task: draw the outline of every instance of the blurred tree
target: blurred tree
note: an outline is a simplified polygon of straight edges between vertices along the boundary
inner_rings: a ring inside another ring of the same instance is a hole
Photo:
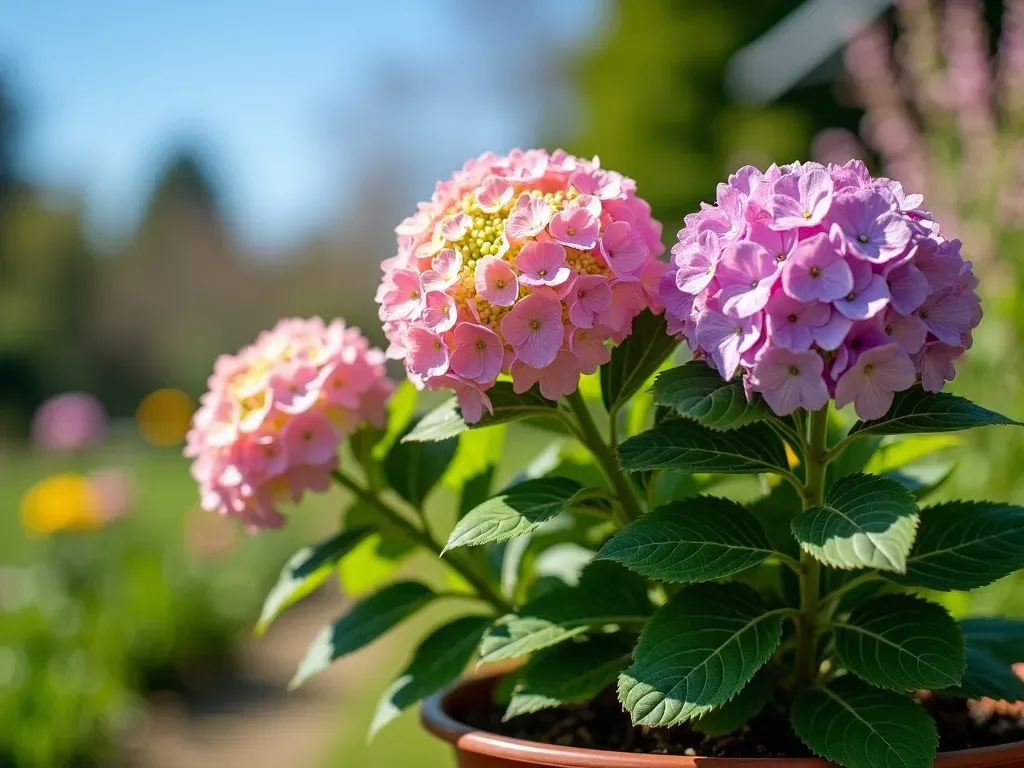
[[[188,147],[175,151],[156,174],[152,192],[136,235],[121,254],[106,265],[95,326],[108,363],[135,373],[116,382],[116,391],[108,392],[117,413],[117,404],[131,410],[151,388],[175,385],[198,390],[217,351],[240,335],[238,328],[246,316],[239,302],[259,286],[243,276],[244,270],[221,214],[220,192],[198,150]]]
[[[96,264],[83,239],[81,202],[74,196],[43,195],[20,178],[16,171],[19,129],[18,111],[8,87],[0,80],[0,432],[23,434],[36,404],[61,389],[87,387],[92,380],[88,357],[89,343],[87,330]]]
[[[206,219],[202,222],[193,222],[193,226],[202,223],[211,235],[220,240],[223,233],[222,214],[218,192],[198,151],[193,149],[182,149],[177,152],[157,175],[157,180],[143,220],[140,234],[144,239],[152,229],[181,223],[179,218],[186,216]],[[162,231],[155,234],[159,237],[168,234]]]
[[[0,79],[0,200],[6,199],[12,190],[15,178],[14,167],[14,154],[16,135],[17,115],[11,98],[8,93],[7,86]]]
[[[4,228],[6,210],[10,207],[17,185],[14,164],[14,159],[17,136],[17,123],[18,117],[16,109],[5,82],[0,78],[0,231]],[[8,260],[7,254],[0,248],[0,279],[3,278]]]
[[[0,235],[0,250],[6,262],[0,285],[0,420],[16,433],[23,433],[32,410],[40,401],[62,389],[90,388],[96,371],[89,365],[91,345],[88,332],[97,262],[83,240],[81,203],[73,199],[58,204],[23,186],[7,198]]]
[[[686,0],[621,0],[612,6],[608,34],[580,58],[574,69],[584,105],[583,129],[571,146],[581,154],[600,153],[603,163],[637,179],[642,195],[653,205],[655,214],[666,223],[666,240],[679,228],[683,215],[697,208],[701,201],[714,201],[716,184],[745,162],[760,166],[807,157],[811,137],[820,126],[855,124],[858,112],[837,107],[829,84],[806,84],[768,108],[736,104],[725,90],[724,71],[731,57],[800,5],[800,0]]]

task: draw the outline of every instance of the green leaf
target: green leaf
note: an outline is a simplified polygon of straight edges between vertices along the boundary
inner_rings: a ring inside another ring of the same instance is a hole
[[[732,699],[725,704],[709,712],[692,723],[692,727],[709,738],[716,738],[734,733],[760,712],[776,693],[774,676],[767,670],[762,670]]]
[[[442,481],[459,492],[458,518],[469,511],[490,498],[497,467],[505,448],[507,429],[507,425],[499,425],[495,429],[484,431],[468,431],[459,436],[459,450]]]
[[[403,561],[415,551],[418,544],[408,537],[407,533],[382,517],[375,508],[364,502],[357,500],[345,511],[344,521],[347,528],[370,527],[373,533],[357,544],[337,565],[340,587],[347,596],[357,598],[375,589],[397,571]]]
[[[417,508],[421,508],[429,493],[440,480],[456,453],[458,446],[458,439],[453,437],[448,439],[438,440],[428,445],[403,439],[393,446],[384,460],[384,472],[390,487],[403,498]]]
[[[906,574],[896,579],[899,583],[943,591],[968,590],[987,585],[1020,569],[1024,564],[1024,507],[994,502],[977,502],[957,501],[921,509],[921,523],[916,542],[907,562]]]
[[[925,500],[949,480],[952,476],[956,467],[956,461],[950,461],[904,467],[897,471],[888,472],[884,476],[897,481],[906,488],[918,502]]]
[[[969,644],[966,651],[967,669],[961,686],[946,692],[967,698],[989,698],[1011,702],[1024,701],[1024,682],[1009,665],[983,647],[975,646]]]
[[[445,551],[462,546],[477,546],[516,538],[532,531],[566,509],[569,501],[582,487],[574,481],[559,477],[546,477],[526,481],[510,487],[497,496],[488,500],[468,513],[458,522],[445,547]]]
[[[622,633],[592,636],[583,642],[567,642],[537,656],[524,667],[503,719],[507,721],[515,717],[570,703],[589,701],[614,682],[622,670],[628,665],[635,637]]]
[[[769,418],[773,415],[759,396],[752,402],[748,401],[743,385],[739,380],[724,381],[716,370],[703,361],[691,361],[682,366],[664,372],[658,375],[654,383],[655,403],[671,408],[682,415],[694,419],[709,428],[720,430],[733,429]]]
[[[806,509],[793,518],[792,529],[802,548],[824,564],[841,569],[871,568],[902,573],[906,570],[906,558],[911,549],[918,522],[917,508],[911,495],[903,486],[892,480],[870,475],[856,474],[840,478],[829,491],[825,505]]]
[[[870,474],[884,474],[895,471],[938,453],[960,446],[963,442],[961,436],[941,434],[931,434],[898,439],[882,444],[871,458],[864,471]]]
[[[835,648],[839,659],[847,668],[874,686],[900,692],[924,689],[935,690],[960,685],[966,666],[964,639],[956,623],[943,607],[908,594],[892,594],[879,597],[862,604],[852,612],[846,622],[834,627]]]
[[[613,518],[618,505],[617,501],[606,489],[598,487],[585,487],[578,491],[567,503],[567,509],[571,512],[589,514],[608,519]]]
[[[369,526],[350,528],[312,546],[301,549],[291,557],[282,570],[277,583],[267,595],[254,631],[260,636],[285,609],[313,592],[328,579],[339,560],[373,531]]]
[[[792,533],[791,526],[793,516],[801,510],[803,502],[795,488],[787,482],[777,481],[770,488],[767,494],[749,503],[748,509],[761,523],[774,550],[798,559],[800,555],[800,548]]]
[[[679,583],[708,581],[725,577],[760,563],[774,553],[763,527],[753,514],[737,502],[713,497],[698,497],[665,505],[640,518],[612,537],[599,552],[598,557],[614,561],[648,578]]]
[[[611,625],[642,625],[652,611],[645,580],[611,562],[597,561],[585,568],[577,586],[555,589],[522,606],[517,613],[504,616],[488,631],[481,644],[482,661],[490,662],[521,657],[558,644],[585,633],[592,628],[599,628]]]
[[[458,678],[471,660],[483,634],[491,622],[488,616],[464,616],[441,626],[424,639],[415,651],[410,662],[403,672],[388,688],[381,697],[369,729],[369,738],[373,738],[381,729],[398,717],[401,713],[440,690]]]
[[[964,398],[947,393],[928,393],[918,385],[910,389],[896,393],[891,408],[883,417],[875,420],[857,422],[849,434],[865,435],[870,434],[885,435],[955,431],[990,425],[1022,425],[1018,422],[977,405]]]
[[[968,645],[984,649],[1007,664],[1014,664],[1024,661],[1024,621],[1005,619],[998,617],[976,617],[960,620],[960,628]]]
[[[678,340],[667,333],[665,314],[656,315],[646,310],[632,320],[632,333],[612,351],[611,360],[600,369],[602,399],[608,412],[616,410],[629,400],[659,368],[678,344]]]
[[[452,398],[425,415],[411,431],[401,439],[406,442],[430,442],[452,438],[469,429],[477,429],[533,417],[556,418],[556,403],[543,397],[537,388],[533,388],[522,394],[515,393],[511,382],[500,381],[487,391],[494,413],[485,413],[479,422],[468,424],[463,417],[456,398]]]
[[[774,472],[788,468],[784,444],[770,428],[763,424],[753,424],[726,432],[715,431],[688,419],[676,419],[663,422],[651,429],[621,443],[618,450],[622,467],[628,471],[663,469],[672,469],[695,473],[711,473],[734,474]]]
[[[386,433],[383,429],[367,424],[361,427],[349,437],[349,446],[352,454],[368,478],[375,482],[376,462],[374,455],[376,447],[384,438]]]
[[[491,495],[496,467],[491,466],[466,480],[460,493],[459,507],[458,511],[460,518],[488,499]]]
[[[826,488],[830,487],[835,481],[844,476],[865,472],[865,468],[871,461],[882,444],[883,438],[871,436],[849,443],[828,465],[826,475]]]
[[[393,446],[407,430],[415,414],[419,396],[419,392],[410,381],[406,380],[398,384],[388,403],[388,411],[386,427],[383,436],[372,448],[372,456],[378,462],[382,461]]]
[[[792,724],[797,734],[815,754],[847,768],[931,768],[934,763],[938,742],[937,732],[933,721],[924,708],[904,695],[873,688],[852,676],[846,676],[835,680],[826,686],[806,689],[797,695],[791,713]]]
[[[376,508],[360,500],[356,500],[345,512],[345,524],[347,528],[369,527],[376,533],[368,538],[374,541],[374,551],[383,558],[396,562],[401,560],[413,552],[419,544],[410,538],[406,531],[383,517]]]
[[[631,713],[634,724],[653,727],[672,726],[705,714],[735,697],[775,651],[781,640],[782,612],[768,610],[756,592],[747,585],[708,583],[686,586],[653,616],[643,632],[634,654],[634,663],[620,676],[618,688],[620,702]]]
[[[862,571],[846,570],[827,568],[821,572],[822,595],[829,595],[837,590],[842,589],[846,590],[839,598],[834,608],[833,615],[841,615],[848,614],[861,605],[883,593],[890,593],[893,588],[890,583],[881,578],[865,580],[852,588],[848,588],[849,584],[865,575]]]
[[[348,613],[320,632],[309,648],[289,686],[290,690],[296,688],[310,678],[322,671],[334,661],[367,645],[393,628],[402,621],[435,598],[436,594],[428,587],[419,582],[407,581],[391,585],[356,603]]]

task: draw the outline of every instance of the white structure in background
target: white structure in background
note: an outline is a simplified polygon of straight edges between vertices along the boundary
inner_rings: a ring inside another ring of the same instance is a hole
[[[770,102],[788,91],[812,72],[892,4],[894,0],[809,0],[782,20],[760,38],[738,52],[729,63],[726,74],[726,85],[737,100],[757,104]]]

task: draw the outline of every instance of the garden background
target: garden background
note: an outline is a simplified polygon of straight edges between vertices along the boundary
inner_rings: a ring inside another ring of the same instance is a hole
[[[414,620],[395,636],[345,660],[297,694],[283,689],[310,639],[376,569],[438,570],[429,560],[396,560],[370,546],[358,551],[335,584],[290,613],[261,640],[251,634],[263,596],[290,552],[335,526],[347,500],[338,492],[303,503],[285,530],[253,537],[199,508],[180,442],[216,353],[236,349],[283,315],[342,316],[382,342],[373,301],[381,260],[393,254],[393,227],[464,159],[488,149],[541,146],[590,155],[636,179],[671,243],[683,215],[714,196],[714,185],[743,163],[859,157],[924,196],[947,230],[962,238],[981,280],[987,317],[951,389],[1018,419],[1024,417],[1024,311],[1024,1],[968,0],[886,2],[882,0],[584,0],[317,2],[134,3],[0,0],[0,766],[296,766],[447,765],[448,755],[407,716],[368,747],[363,735],[388,676],[430,624]],[[940,495],[1024,502],[1024,438],[1016,431],[987,431],[964,439],[940,438],[960,467]],[[958,612],[1024,611],[1024,585],[1009,580],[949,604]],[[547,436],[521,427],[504,459],[506,473],[543,449]],[[434,499],[435,515],[448,521],[452,495],[443,491]],[[68,391],[88,394],[59,400],[40,413],[43,403]]]

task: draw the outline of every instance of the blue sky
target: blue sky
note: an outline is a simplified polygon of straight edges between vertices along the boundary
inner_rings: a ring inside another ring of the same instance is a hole
[[[345,203],[346,184],[361,160],[383,145],[401,148],[410,169],[406,183],[414,199],[428,195],[430,181],[469,154],[531,141],[550,117],[543,102],[532,103],[530,88],[515,90],[523,68],[545,55],[570,49],[593,35],[602,18],[600,3],[585,0],[495,2],[494,9],[521,8],[536,18],[482,18],[484,0],[265,1],[259,0],[187,0],[148,2],[133,0],[0,0],[0,73],[6,72],[26,114],[24,164],[31,177],[47,184],[84,190],[91,229],[102,238],[131,231],[159,168],[176,146],[197,146],[210,165],[224,195],[230,221],[249,245],[273,251],[327,223]],[[516,50],[516,57],[502,58],[502,51]]]

